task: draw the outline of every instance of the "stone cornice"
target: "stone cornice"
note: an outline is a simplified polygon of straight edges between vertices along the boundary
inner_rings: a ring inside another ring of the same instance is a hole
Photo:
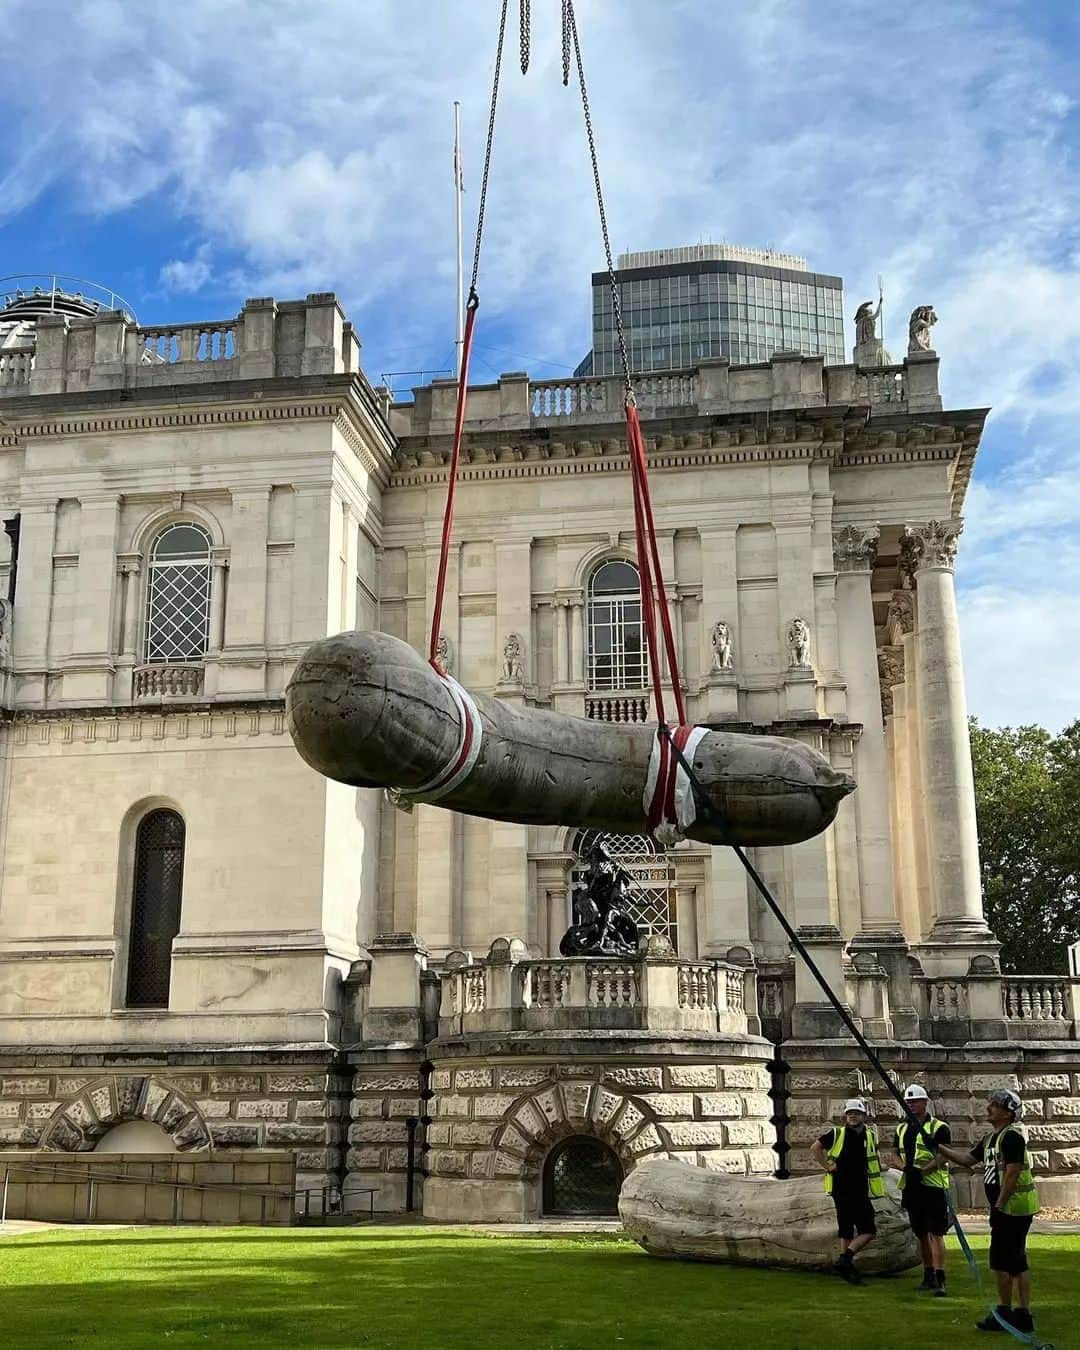
[[[811,409],[712,425],[696,417],[686,417],[682,431],[674,419],[666,419],[645,439],[650,466],[660,469],[689,469],[730,464],[830,461],[839,469],[859,466],[955,461],[954,494],[962,489],[970,472],[986,412],[982,411],[935,415],[933,419],[890,418],[888,426],[877,425],[878,420],[837,416],[846,410],[827,409],[829,416],[810,421]],[[468,433],[462,447],[459,475],[463,482],[629,472],[624,442],[610,435],[611,429],[568,426]],[[394,458],[393,486],[421,486],[445,481],[450,453],[449,436],[403,437]]]
[[[194,740],[272,735],[287,736],[284,698],[255,701],[248,700],[211,704],[195,702],[172,706],[144,706],[125,708],[67,708],[7,711],[0,726],[15,746],[82,743],[127,745],[137,741]]]
[[[0,446],[17,449],[21,444],[53,438],[296,421],[330,421],[371,474],[386,485],[394,443],[392,436],[353,375],[296,380],[248,381],[221,386],[167,387],[136,391],[108,391],[21,401],[19,406],[4,405],[7,426],[0,435]]]

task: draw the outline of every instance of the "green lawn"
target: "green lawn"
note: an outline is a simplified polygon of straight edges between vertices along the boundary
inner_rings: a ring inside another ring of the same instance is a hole
[[[444,1229],[382,1227],[344,1230],[66,1229],[0,1241],[0,1345],[16,1348],[205,1346],[292,1347],[404,1347],[485,1350],[607,1350],[608,1345],[670,1349],[723,1346],[851,1350],[948,1345],[952,1350],[986,1341],[971,1325],[986,1305],[954,1246],[950,1253],[953,1294],[946,1301],[914,1296],[917,1272],[852,1288],[830,1277],[656,1260],[619,1237],[490,1236]],[[1075,1345],[1080,1236],[1038,1237],[1030,1241],[1040,1335],[1062,1346]],[[974,1239],[981,1260],[987,1239]]]

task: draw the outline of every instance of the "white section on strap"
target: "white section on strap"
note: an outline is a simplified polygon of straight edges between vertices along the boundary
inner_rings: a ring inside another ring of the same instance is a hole
[[[458,719],[459,733],[454,753],[448,762],[426,782],[415,788],[397,790],[397,796],[404,801],[434,803],[447,796],[466,780],[474,767],[480,752],[482,737],[482,721],[475,703],[470,694],[451,675],[439,675],[451,694]]]
[[[675,773],[669,777],[667,800],[657,803],[656,798],[661,772],[675,756],[672,745],[658,730],[653,740],[642,799],[646,818],[660,817],[653,833],[662,843],[671,844],[683,838],[696,819],[696,808],[690,779],[681,762],[675,759]],[[697,746],[708,733],[708,728],[696,726],[691,729],[681,750],[682,758],[691,763]],[[672,739],[680,733],[678,728],[671,732]]]

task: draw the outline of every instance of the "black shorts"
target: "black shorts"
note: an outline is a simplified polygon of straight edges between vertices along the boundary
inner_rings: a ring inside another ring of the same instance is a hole
[[[946,1199],[947,1193],[943,1188],[908,1181],[902,1193],[902,1204],[907,1213],[912,1231],[916,1237],[921,1238],[931,1235],[944,1236],[950,1226]]]
[[[1026,1241],[1033,1218],[1029,1215],[1020,1216],[1006,1214],[995,1207],[990,1211],[990,1232],[989,1265],[991,1269],[1015,1276],[1025,1273],[1029,1269],[1026,1253]]]
[[[834,1192],[832,1197],[836,1208],[838,1237],[842,1239],[851,1239],[858,1235],[867,1234],[876,1235],[876,1225],[874,1212],[870,1196],[866,1194]]]

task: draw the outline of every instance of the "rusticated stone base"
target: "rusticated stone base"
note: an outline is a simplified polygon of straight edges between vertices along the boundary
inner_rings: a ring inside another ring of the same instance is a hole
[[[618,1207],[626,1232],[653,1256],[828,1271],[836,1257],[836,1216],[831,1198],[824,1193],[821,1177],[780,1180],[760,1178],[718,1176],[672,1161],[651,1158],[624,1182]],[[858,1269],[869,1274],[904,1271],[920,1263],[919,1247],[902,1210],[895,1187],[896,1174],[886,1174],[887,1196],[874,1201],[878,1237],[859,1254]]]
[[[770,1175],[776,1167],[766,1065],[771,1048],[758,1038],[690,1034],[675,1040],[644,1033],[548,1033],[445,1039],[428,1046],[433,1067],[424,1216],[451,1221],[481,1217],[491,1221],[535,1218],[540,1212],[543,1168],[551,1147],[569,1135],[592,1135],[612,1147],[626,1176],[647,1156],[669,1157],[733,1175]],[[358,1070],[353,1110],[365,1099]],[[349,1152],[350,1169],[359,1158],[356,1144]]]

